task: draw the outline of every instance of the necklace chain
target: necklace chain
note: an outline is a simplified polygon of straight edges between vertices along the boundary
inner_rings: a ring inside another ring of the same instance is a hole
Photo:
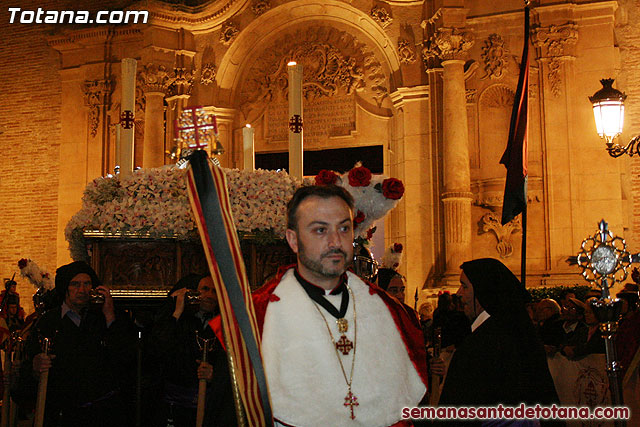
[[[351,392],[351,388],[355,363],[357,338],[357,321],[356,302],[352,291],[348,285],[345,285],[353,302],[354,320],[354,329],[353,354],[349,378],[347,379],[346,371],[345,371],[343,363],[338,351],[335,340],[325,316],[320,310],[317,303],[314,300],[314,306],[322,318],[325,324],[331,339],[334,350],[343,374],[343,376],[348,388],[348,396],[346,397],[356,399]],[[351,418],[354,419],[353,410],[353,404],[351,407]],[[359,404],[355,403],[355,407]],[[346,402],[344,406],[347,406]]]

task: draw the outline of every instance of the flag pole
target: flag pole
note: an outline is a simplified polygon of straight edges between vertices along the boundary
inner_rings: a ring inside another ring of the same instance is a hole
[[[523,210],[521,215],[522,229],[521,255],[521,283],[524,288],[526,288],[526,260],[527,232],[527,212],[528,208],[527,191],[527,181],[525,177],[524,191],[525,201]]]
[[[528,171],[524,177],[523,190],[523,197],[524,195],[522,214],[521,218],[522,226],[521,259],[521,284],[526,290],[526,276],[527,230],[528,196]],[[527,98],[526,102],[526,134],[528,134],[528,91],[529,57],[528,49],[530,25],[530,15],[529,0],[525,0],[525,6],[524,10],[525,18],[525,29],[523,52],[523,59],[526,69],[526,77],[523,83],[528,86],[522,88],[525,97]],[[525,135],[525,139],[527,143],[523,145],[523,154],[528,170],[528,135]],[[519,81],[522,79],[519,75]],[[526,51],[526,60],[525,58]]]
[[[527,231],[527,208],[528,202],[527,191],[528,169],[528,92],[529,70],[529,27],[530,22],[528,1],[525,1],[524,16],[524,37],[523,50],[517,87],[515,94],[511,117],[508,142],[504,153],[500,161],[507,169],[501,224],[504,225],[513,220],[517,215],[521,214],[522,237],[521,248],[521,271],[520,280],[523,286],[526,286],[526,253]]]

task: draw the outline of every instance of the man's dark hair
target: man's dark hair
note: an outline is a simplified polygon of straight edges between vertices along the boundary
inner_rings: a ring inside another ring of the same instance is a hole
[[[17,286],[17,282],[12,279],[10,279],[5,281],[5,290],[7,290],[7,292],[10,288],[11,287],[15,285]]]
[[[323,199],[328,199],[334,197],[338,197],[345,201],[345,202],[353,212],[354,206],[354,199],[348,191],[342,187],[334,185],[326,185],[320,186],[316,185],[300,187],[293,195],[287,206],[287,229],[297,230],[297,220],[296,216],[298,207],[302,201],[311,196],[319,197]]]

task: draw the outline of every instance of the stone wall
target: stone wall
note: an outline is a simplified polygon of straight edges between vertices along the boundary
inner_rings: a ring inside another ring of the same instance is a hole
[[[4,27],[0,50],[0,72],[3,77],[0,81],[0,150],[3,154],[0,160],[0,203],[2,207],[0,226],[0,278],[10,277],[17,269],[17,261],[23,257],[31,258],[42,268],[53,271],[56,263],[56,249],[59,158],[61,89],[58,71],[59,64],[57,53],[48,46],[45,35],[49,29],[47,25],[9,24],[9,13],[6,6],[0,9],[0,21]],[[19,4],[23,9],[54,8],[60,2],[26,1]],[[27,282],[19,281],[19,292],[24,296],[32,292]]]
[[[619,75],[615,76],[616,80],[615,86],[627,94],[627,98],[625,102],[625,122],[622,141],[626,141],[640,133],[640,29],[637,24],[640,14],[640,0],[620,0],[617,15],[616,36],[620,51]],[[630,161],[626,176],[622,178],[625,184],[623,188],[629,205],[629,213],[628,224],[625,230],[625,238],[633,251],[640,251],[640,160],[636,157]]]
[[[57,261],[56,241],[58,232],[58,181],[60,170],[66,166],[60,160],[59,150],[61,138],[61,109],[62,95],[59,54],[48,45],[47,35],[64,30],[65,25],[37,24],[10,24],[10,14],[6,5],[0,8],[0,24],[3,28],[0,43],[0,110],[0,203],[0,279],[9,278],[17,269],[18,260],[24,257],[31,258],[42,268],[54,273]],[[16,3],[23,10],[35,10],[39,7],[45,10],[79,10],[77,2],[54,0],[29,0]],[[25,297],[34,293],[31,285],[17,275],[19,292]],[[93,2],[92,9],[96,10],[117,3],[113,2]],[[22,300],[26,310],[31,311],[31,303]]]

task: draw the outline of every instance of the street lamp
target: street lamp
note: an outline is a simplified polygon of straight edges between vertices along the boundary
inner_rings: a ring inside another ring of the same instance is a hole
[[[640,155],[640,147],[637,143],[640,138],[640,135],[632,138],[626,146],[622,146],[613,141],[622,133],[624,118],[624,102],[627,95],[612,87],[614,79],[602,79],[600,81],[603,87],[589,98],[593,106],[593,110],[597,131],[601,138],[605,140],[606,148],[610,156],[616,158],[621,156],[626,153],[630,156],[636,155]]]

